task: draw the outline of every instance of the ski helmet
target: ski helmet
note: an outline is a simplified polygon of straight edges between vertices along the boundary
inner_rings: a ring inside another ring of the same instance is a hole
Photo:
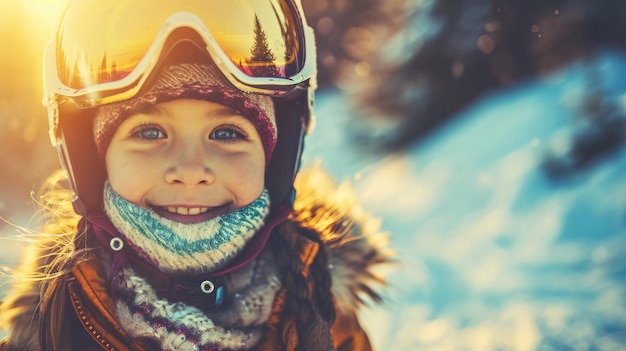
[[[313,96],[315,88],[315,46],[313,30],[306,23],[300,0],[240,0],[217,2],[202,0],[120,0],[73,0],[68,3],[51,41],[46,44],[44,56],[44,104],[48,110],[50,138],[58,153],[61,164],[68,174],[70,185],[75,194],[74,206],[78,214],[85,216],[101,213],[103,187],[106,179],[106,170],[93,138],[93,121],[98,107],[128,100],[147,90],[161,68],[172,62],[186,61],[213,64],[226,82],[245,94],[263,94],[271,97],[274,104],[277,129],[277,138],[274,151],[266,170],[266,184],[274,206],[293,202],[293,181],[298,170],[305,135],[313,123]]]

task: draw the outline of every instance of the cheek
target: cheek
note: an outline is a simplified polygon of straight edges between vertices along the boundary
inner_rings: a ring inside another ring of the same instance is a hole
[[[243,160],[239,163],[239,167],[233,169],[235,173],[231,179],[233,180],[232,185],[236,190],[237,197],[240,201],[242,206],[251,203],[259,197],[265,185],[265,163],[263,158],[259,159],[255,158],[251,159]]]
[[[142,191],[147,179],[147,175],[145,171],[150,168],[140,160],[134,159],[127,155],[123,157],[107,151],[106,160],[107,176],[112,188],[122,197],[127,200],[136,204],[140,204],[140,200],[142,197]]]

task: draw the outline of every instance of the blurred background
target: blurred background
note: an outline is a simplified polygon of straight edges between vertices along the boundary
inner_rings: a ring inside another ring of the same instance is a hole
[[[480,0],[476,1],[434,0],[303,0],[307,17],[317,36],[319,84],[316,100],[317,128],[307,139],[304,164],[320,163],[340,181],[351,181],[365,210],[382,219],[381,230],[390,232],[391,246],[397,252],[399,265],[385,274],[390,282],[385,305],[368,308],[361,316],[377,350],[573,350],[626,350],[626,36],[626,3],[607,0]],[[46,113],[41,104],[41,51],[65,0],[0,0],[0,180],[0,265],[6,273],[20,260],[19,226],[35,227],[36,192],[46,176],[58,167],[56,155],[48,142]],[[0,276],[0,295],[7,279]]]

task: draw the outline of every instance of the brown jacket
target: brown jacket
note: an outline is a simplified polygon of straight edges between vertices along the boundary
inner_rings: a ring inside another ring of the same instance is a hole
[[[320,250],[320,245],[301,234],[301,230],[312,230],[320,235],[322,242],[328,252],[332,278],[332,291],[338,317],[331,329],[332,341],[327,341],[340,351],[366,351],[371,349],[368,337],[361,327],[355,314],[361,303],[360,295],[366,294],[377,300],[378,296],[369,288],[384,281],[372,272],[373,266],[389,262],[389,252],[385,252],[386,236],[379,233],[376,223],[359,212],[349,187],[345,185],[337,189],[329,178],[319,169],[301,173],[297,183],[298,195],[292,216],[288,221],[275,230],[287,230],[296,247],[302,248],[299,254],[305,273]],[[126,333],[117,321],[114,312],[115,306],[108,292],[107,276],[99,259],[95,256],[74,266],[68,284],[68,313],[74,314],[72,330],[85,332],[73,332],[74,343],[80,351],[103,350],[136,351],[150,350],[146,346],[131,342]],[[0,329],[6,329],[10,334],[0,345],[0,351],[39,351],[37,336],[38,323],[32,319],[38,316],[39,291],[37,282],[19,284],[10,294],[20,294],[20,298],[8,298],[10,305],[4,304],[0,311],[10,317],[0,318]],[[268,322],[268,332],[254,350],[292,350],[281,342],[285,339],[283,324],[285,317],[282,307],[285,291],[280,291],[274,303],[272,312]]]

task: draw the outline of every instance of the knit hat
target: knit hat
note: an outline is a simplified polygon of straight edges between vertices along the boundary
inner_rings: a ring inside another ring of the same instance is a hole
[[[222,104],[233,109],[238,113],[246,117],[253,123],[261,138],[265,153],[267,163],[270,159],[275,146],[277,135],[276,121],[272,99],[268,96],[256,94],[244,93],[226,84],[214,66],[202,64],[183,63],[166,67],[160,73],[155,82],[147,92],[125,101],[102,106],[97,112],[94,123],[94,137],[99,156],[103,157],[110,142],[119,125],[129,116],[148,106],[177,99],[193,99],[204,100]]]

